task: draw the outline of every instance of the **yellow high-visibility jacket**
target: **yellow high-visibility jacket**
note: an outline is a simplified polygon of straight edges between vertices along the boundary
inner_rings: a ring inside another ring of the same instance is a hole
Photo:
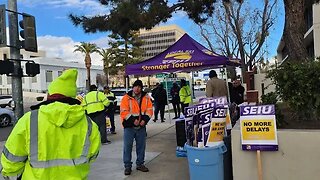
[[[190,87],[186,85],[186,86],[181,87],[180,92],[179,90],[180,102],[186,104],[191,103],[192,99],[191,96],[191,92]]]
[[[85,95],[85,96],[82,102],[82,104],[87,112],[89,114],[97,112],[102,111],[108,106],[109,106],[110,103],[108,99],[104,93],[97,91],[92,91]]]
[[[18,122],[12,131],[5,144],[1,157],[2,171],[2,175],[8,177],[16,177],[22,174],[22,180],[28,180],[81,179],[87,179],[91,162],[96,159],[100,148],[100,136],[97,125],[90,120],[90,118],[85,115],[85,111],[81,105],[71,105],[59,102],[54,102],[47,105],[42,105],[38,110],[34,110],[25,114]]]

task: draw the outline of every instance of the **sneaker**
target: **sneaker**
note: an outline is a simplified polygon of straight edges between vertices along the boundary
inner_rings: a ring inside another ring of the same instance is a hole
[[[163,120],[161,120],[161,123],[166,122]]]
[[[153,119],[154,122],[158,121],[156,120],[158,119]]]
[[[118,134],[115,132],[111,132],[111,134]]]
[[[172,118],[174,119],[178,119],[177,115],[176,117]]]
[[[106,142],[100,144],[105,145],[111,144],[111,141],[107,140]]]
[[[143,172],[149,172],[149,169],[143,165],[139,165],[141,166],[137,166],[136,169]]]
[[[125,168],[124,173],[124,175],[130,175],[132,171],[131,168]]]

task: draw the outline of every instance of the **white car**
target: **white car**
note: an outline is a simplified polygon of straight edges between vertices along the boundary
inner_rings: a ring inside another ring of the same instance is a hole
[[[0,127],[6,127],[10,125],[11,124],[16,120],[14,113],[11,109],[4,108],[0,108]]]
[[[12,105],[10,105],[12,101],[12,96],[10,95],[0,95],[0,107],[2,108],[6,108],[4,107],[9,106],[9,107]]]
[[[113,92],[116,98],[114,102],[115,108],[115,110],[120,110],[120,104],[123,97],[126,93],[126,89],[112,89],[111,92]]]

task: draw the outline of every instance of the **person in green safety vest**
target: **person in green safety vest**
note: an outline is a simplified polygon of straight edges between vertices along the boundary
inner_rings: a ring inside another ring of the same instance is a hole
[[[185,114],[185,110],[184,112],[185,107],[188,107],[191,102],[192,98],[191,97],[191,91],[189,86],[187,85],[186,80],[182,79],[181,80],[181,88],[179,92],[180,101],[181,103],[182,113]]]
[[[85,95],[83,99],[82,104],[84,107],[88,116],[98,125],[101,137],[101,143],[104,144],[108,144],[112,142],[107,139],[106,126],[106,118],[107,114],[106,110],[110,103],[108,99],[103,92],[98,91],[96,85],[91,85],[90,88],[90,92]]]
[[[7,179],[37,180],[54,179],[87,179],[89,172],[91,162],[96,159],[99,153],[100,145],[100,135],[97,125],[92,122],[90,118],[86,116],[85,112],[79,101],[75,98],[77,94],[77,88],[76,83],[78,71],[75,69],[68,69],[48,86],[48,95],[47,100],[37,105],[31,107],[32,111],[24,114],[18,121],[7,140],[1,155],[2,175]]]
[[[115,105],[114,100],[115,102],[116,98],[114,94],[114,93],[111,92],[109,87],[107,86],[104,87],[104,92],[110,103],[110,105],[108,107],[107,111],[107,115],[110,119],[111,125],[111,130],[110,128],[111,134],[116,134],[115,129],[114,115],[115,109]]]

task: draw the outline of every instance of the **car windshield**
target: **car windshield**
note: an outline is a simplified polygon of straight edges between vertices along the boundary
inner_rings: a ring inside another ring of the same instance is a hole
[[[126,91],[122,91],[112,90],[112,92],[113,92],[115,96],[124,96],[126,93]]]
[[[12,96],[8,95],[2,95],[1,94],[0,99],[5,99],[12,98]]]

